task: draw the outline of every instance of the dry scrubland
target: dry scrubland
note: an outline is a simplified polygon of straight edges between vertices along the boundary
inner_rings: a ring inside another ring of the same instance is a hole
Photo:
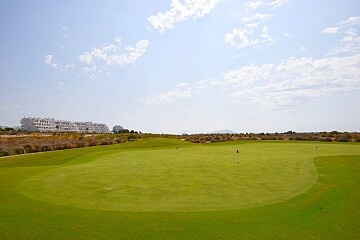
[[[33,134],[9,135],[0,135],[0,156],[7,156],[28,153],[43,152],[48,151],[87,147],[103,145],[108,145],[128,142],[133,141],[139,138],[139,134],[87,134],[89,135],[74,133],[63,133],[49,134],[31,133]]]
[[[0,157],[30,153],[79,148],[103,145],[109,145],[130,142],[142,139],[157,137],[165,138],[182,139],[194,143],[207,143],[222,142],[244,140],[288,140],[311,141],[336,142],[360,142],[360,133],[342,133],[334,131],[332,132],[306,133],[296,133],[292,131],[284,133],[253,133],[231,134],[204,134],[182,135],[156,134],[144,134],[133,131],[133,133],[111,134],[90,134],[68,133],[31,133],[11,131],[0,132]]]

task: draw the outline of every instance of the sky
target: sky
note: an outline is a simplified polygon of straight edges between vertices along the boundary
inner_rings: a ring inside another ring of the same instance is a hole
[[[0,0],[0,125],[18,126],[22,117],[50,117],[61,120],[88,121],[107,124],[110,129],[115,125],[144,132],[159,133],[205,133],[223,129],[239,132],[283,132],[291,130],[298,132],[327,131],[360,131],[360,0],[254,0],[250,1],[230,0],[182,0],[130,1],[120,0],[90,1]]]

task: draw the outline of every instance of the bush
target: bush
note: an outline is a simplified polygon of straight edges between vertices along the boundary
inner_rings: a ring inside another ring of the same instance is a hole
[[[114,138],[113,141],[115,143],[122,143],[123,142],[121,138]]]
[[[133,141],[137,139],[138,137],[138,136],[134,134],[130,134],[128,137],[129,142],[130,141]],[[164,137],[165,138],[167,138],[165,134]]]
[[[42,145],[41,147],[41,151],[52,151],[52,146],[50,145]]]
[[[11,154],[6,150],[1,150],[0,152],[0,156],[8,156]]]
[[[344,137],[340,137],[342,138],[338,138],[337,141],[338,142],[349,142],[349,139]]]
[[[23,147],[26,153],[33,153],[34,151],[34,147],[32,145],[28,144],[24,145],[23,146]]]
[[[76,148],[82,148],[86,146],[84,142],[77,142],[76,144]]]
[[[113,142],[108,139],[103,139],[100,144],[103,145],[108,145],[113,144],[111,143]]]
[[[21,147],[15,147],[17,148],[13,148],[13,150],[12,150],[15,155],[22,154],[26,153],[25,152],[25,149]]]
[[[318,141],[321,139],[319,137],[315,136],[314,137],[310,137],[310,140],[313,141]]]
[[[41,150],[41,146],[39,145],[33,145],[33,148],[34,152],[40,152]]]
[[[95,141],[89,141],[88,146],[97,146],[97,142]]]
[[[327,142],[332,142],[333,141],[331,137],[325,137],[327,138],[322,138],[319,140]]]
[[[275,136],[264,136],[266,137],[261,137],[261,140],[277,140],[279,139]]]

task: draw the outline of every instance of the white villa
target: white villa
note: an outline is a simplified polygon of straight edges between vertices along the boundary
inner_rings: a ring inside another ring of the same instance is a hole
[[[52,118],[43,118],[25,117],[20,120],[21,125],[21,129],[27,131],[53,132],[67,132],[90,133],[109,133],[109,129],[108,129],[107,125],[103,124],[88,122],[77,122],[60,120],[56,120]]]

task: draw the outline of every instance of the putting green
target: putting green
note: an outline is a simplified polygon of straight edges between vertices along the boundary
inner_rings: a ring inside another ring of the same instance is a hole
[[[313,144],[268,144],[225,145],[215,146],[200,145],[193,147],[137,151],[131,150],[117,152],[99,157],[87,163],[56,168],[33,177],[20,184],[18,188],[20,192],[29,197],[39,200],[56,204],[89,209],[127,211],[200,211],[229,210],[271,204],[289,199],[308,190],[317,181],[317,174],[313,159],[317,153]],[[239,159],[239,164],[237,164],[236,148],[240,150]]]

